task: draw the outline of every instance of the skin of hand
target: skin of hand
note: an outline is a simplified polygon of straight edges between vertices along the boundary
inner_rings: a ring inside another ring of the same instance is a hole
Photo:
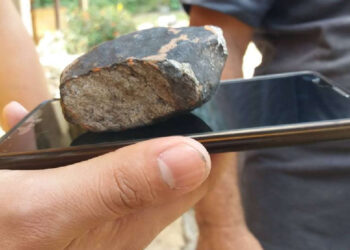
[[[144,249],[162,229],[201,199],[206,192],[210,183],[208,176],[211,169],[211,161],[207,151],[201,144],[191,139],[183,137],[167,137],[141,142],[90,160],[67,166],[53,169],[27,171],[13,170],[0,170],[0,249],[48,249],[52,250],[57,249]],[[8,128],[17,123],[27,112],[19,103],[13,102],[6,106],[3,112]],[[213,169],[212,174],[216,175]]]
[[[245,222],[238,184],[237,162],[236,153],[228,153],[224,154],[211,155],[213,168],[217,169],[221,172],[216,174],[216,178],[212,178],[210,188],[208,192],[205,196],[195,207],[196,217],[200,232],[197,249],[203,250],[216,249],[214,250],[227,249],[236,249],[253,250],[262,249],[259,243],[248,229]],[[242,67],[243,57],[247,47],[252,37],[253,29],[247,25],[232,17],[218,12],[197,6],[192,6],[190,14],[190,25],[194,26],[207,25],[215,25],[222,28],[227,44],[229,55],[221,79],[243,78]]]
[[[12,0],[0,0],[0,35],[1,39],[0,44],[0,54],[2,59],[0,61],[0,110],[2,110],[6,104],[12,101],[20,101],[25,108],[31,110],[44,100],[50,99],[50,98],[43,70],[39,62],[38,56],[35,50],[34,42],[27,32],[17,11],[16,10]],[[0,118],[0,126],[4,126],[2,124],[3,121],[1,116]]]

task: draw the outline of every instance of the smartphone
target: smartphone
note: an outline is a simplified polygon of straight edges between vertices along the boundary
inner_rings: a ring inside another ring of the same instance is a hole
[[[119,132],[111,132],[93,133],[71,124],[65,120],[62,113],[59,99],[50,100],[42,103],[30,113],[10,131],[0,139],[0,169],[38,169],[55,167],[82,161],[137,142],[143,140],[158,137],[174,135],[183,135],[191,137],[199,141],[212,153],[259,149],[261,148],[286,146],[332,140],[350,139],[350,101],[349,94],[336,84],[316,72],[297,72],[256,77],[251,79],[242,79],[225,81],[221,83],[216,93],[209,102],[189,113],[184,113],[170,119],[162,121],[152,125]]]

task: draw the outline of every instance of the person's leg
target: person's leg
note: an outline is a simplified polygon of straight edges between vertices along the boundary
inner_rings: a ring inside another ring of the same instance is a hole
[[[44,100],[50,97],[46,84],[44,74],[38,59],[33,41],[25,29],[20,17],[11,0],[1,0],[0,3],[0,84],[0,112],[6,104],[12,101],[18,101],[22,103],[24,107],[30,110]],[[0,116],[2,122],[1,114]]]

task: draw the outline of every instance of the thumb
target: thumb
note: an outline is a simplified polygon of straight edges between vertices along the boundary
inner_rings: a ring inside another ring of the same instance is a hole
[[[12,101],[5,106],[2,113],[2,125],[4,130],[7,131],[11,129],[14,126],[28,114],[28,112],[20,103],[13,101]]]
[[[28,174],[32,176],[26,182],[27,187],[22,186],[20,190],[27,190],[26,196],[31,197],[31,201],[36,200],[41,202],[31,203],[33,213],[37,211],[44,211],[41,216],[48,213],[50,218],[42,219],[41,222],[50,221],[50,226],[55,225],[80,231],[95,226],[102,222],[113,220],[145,208],[161,204],[193,190],[201,184],[208,176],[210,169],[210,158],[208,153],[201,144],[191,139],[183,137],[169,137],[150,140],[132,145],[94,159],[69,166],[56,169],[32,171]],[[26,219],[32,216],[27,214]],[[36,210],[35,206],[40,206]],[[29,189],[32,193],[28,194]]]

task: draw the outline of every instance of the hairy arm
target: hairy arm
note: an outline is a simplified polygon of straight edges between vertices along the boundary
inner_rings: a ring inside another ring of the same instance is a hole
[[[245,223],[238,185],[238,180],[235,153],[212,155],[213,167],[221,168],[221,175],[213,185],[211,190],[196,206],[196,217],[200,231],[200,235],[198,245],[198,249],[261,249],[260,245],[247,228]],[[192,6],[190,14],[190,25],[194,26],[207,25],[215,25],[223,29],[228,48],[229,54],[221,79],[242,78],[242,68],[243,56],[251,39],[253,31],[251,27],[232,17],[218,12],[197,6]]]
[[[0,53],[1,57],[0,64],[0,113],[6,104],[12,101],[19,101],[29,110],[33,108],[42,101],[49,98],[48,90],[47,89],[43,72],[36,53],[34,44],[31,38],[27,32],[11,0],[2,0],[0,3]],[[0,119],[1,125],[3,122],[3,117],[1,114]]]

